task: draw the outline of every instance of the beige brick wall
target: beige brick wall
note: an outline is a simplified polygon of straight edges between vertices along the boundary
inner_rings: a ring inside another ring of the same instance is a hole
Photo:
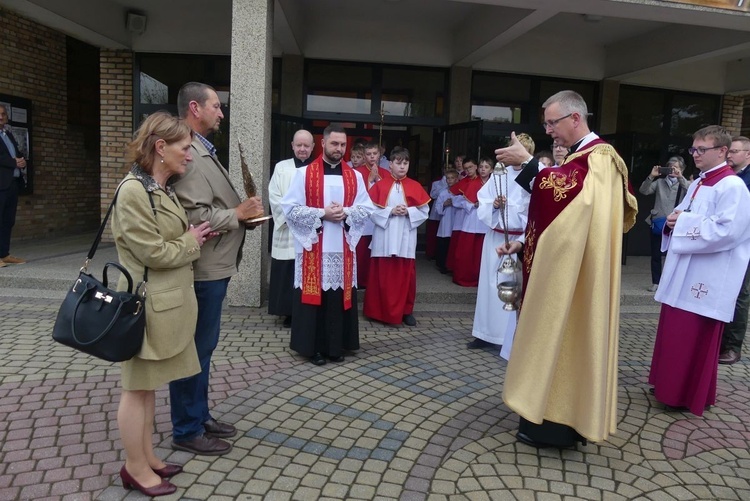
[[[744,103],[744,97],[740,96],[725,95],[723,98],[722,113],[721,125],[725,127],[733,135],[739,135],[742,128],[742,123]]]
[[[96,228],[98,218],[99,178],[98,165],[87,158],[82,132],[67,126],[66,36],[0,7],[0,93],[25,98],[32,101],[31,153],[34,172],[34,193],[20,197],[17,217],[12,240],[29,239],[47,236],[72,234]]]
[[[125,149],[133,134],[133,52],[127,51],[100,49],[100,110],[101,191],[100,209],[102,218],[106,211],[117,186],[130,169],[125,160]],[[112,240],[108,235],[105,240]]]

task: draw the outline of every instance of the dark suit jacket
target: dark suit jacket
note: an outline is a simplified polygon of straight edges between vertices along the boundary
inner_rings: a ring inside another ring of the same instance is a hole
[[[0,138],[0,190],[8,189],[14,182],[19,183],[20,187],[23,182],[22,178],[14,179],[13,175],[16,167],[16,161],[6,146],[5,141]],[[16,150],[18,159],[22,156],[14,137],[11,133],[7,133]]]

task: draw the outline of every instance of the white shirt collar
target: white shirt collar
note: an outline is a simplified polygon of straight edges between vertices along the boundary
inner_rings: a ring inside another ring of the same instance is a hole
[[[699,175],[700,178],[705,179],[708,174],[723,167],[728,164],[725,163],[727,162],[722,162],[722,163],[704,172],[700,172]]]

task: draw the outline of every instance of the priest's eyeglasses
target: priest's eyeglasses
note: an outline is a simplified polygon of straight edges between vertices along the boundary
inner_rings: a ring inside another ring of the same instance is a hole
[[[572,116],[573,112],[559,118],[543,122],[542,121],[542,126],[543,126],[545,130],[549,128],[549,129],[553,129],[559,122],[567,118]]]
[[[746,149],[731,149],[727,152],[731,154],[736,154],[740,152],[745,151],[745,152],[750,151],[750,150]]]
[[[710,148],[702,147],[691,147],[687,150],[690,155],[693,155],[697,153],[699,156],[705,154],[707,151],[721,148],[724,146],[715,146]]]

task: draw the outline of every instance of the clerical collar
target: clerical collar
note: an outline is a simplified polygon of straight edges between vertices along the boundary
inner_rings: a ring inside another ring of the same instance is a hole
[[[310,160],[310,158],[309,158],[306,160],[301,160],[295,157],[293,158],[295,165],[295,167],[298,168],[302,167],[308,164]]]
[[[571,153],[571,154],[577,151],[583,141],[584,138],[581,138],[581,139],[572,145],[569,149],[569,153]]]
[[[709,178],[713,175],[719,170],[727,165],[726,162],[722,162],[722,163],[706,171],[700,172],[698,176],[702,179],[707,179]]]
[[[575,153],[577,151],[583,146],[594,140],[599,137],[593,132],[589,132],[589,133],[572,145],[569,149],[569,154]]]
[[[342,175],[341,162],[334,165],[329,163],[322,159],[324,170],[324,175]]]
[[[744,173],[747,169],[750,164],[747,165],[743,167],[743,168],[736,172],[737,175],[740,175]]]

